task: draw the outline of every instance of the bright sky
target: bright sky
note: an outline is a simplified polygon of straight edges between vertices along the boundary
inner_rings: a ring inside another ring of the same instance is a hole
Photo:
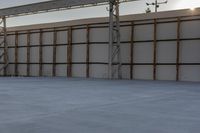
[[[75,9],[71,10],[54,12],[41,14],[18,17],[8,19],[8,26],[14,26],[25,25],[43,23],[54,22],[70,20],[87,18],[108,16],[108,11],[106,10],[107,6],[102,6],[98,7],[94,7],[79,9]],[[188,8],[200,7],[200,0],[169,0],[168,4],[164,5],[161,5],[159,11],[172,10]],[[132,14],[140,13],[144,13],[146,9],[147,8],[145,3],[148,2],[152,2],[155,0],[141,0],[137,2],[129,2],[125,4],[121,4],[121,7],[120,11],[121,15]],[[3,8],[26,4],[33,3],[33,0],[0,0],[1,3],[0,8]],[[45,1],[49,1],[47,0],[34,0],[35,3]],[[161,0],[159,1],[163,1],[165,0]]]

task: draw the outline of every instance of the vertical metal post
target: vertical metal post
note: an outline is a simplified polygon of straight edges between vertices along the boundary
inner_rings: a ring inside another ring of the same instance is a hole
[[[39,76],[43,76],[43,63],[42,65],[43,61],[43,45],[42,47],[43,43],[43,31],[44,30],[40,29],[40,33],[39,37],[40,35],[39,40],[40,41],[39,44],[40,42],[39,47]]]
[[[180,30],[181,22],[179,17],[177,20],[177,51],[176,64],[176,81],[179,81],[179,73],[180,71],[179,69],[180,65],[179,67],[180,59]]]
[[[109,49],[108,66],[108,78],[111,79],[115,78],[117,76],[118,79],[122,78],[122,74],[121,67],[122,66],[121,59],[121,52],[120,35],[120,28],[119,11],[119,0],[110,0],[109,3],[110,8],[109,9]],[[114,65],[117,65],[117,69],[114,68]]]
[[[2,40],[0,44],[0,46],[4,47],[2,48],[4,49],[0,51],[2,51],[0,54],[0,59],[3,59],[4,61],[3,65],[0,69],[0,71],[3,71],[5,77],[7,74],[7,67],[9,63],[7,62],[9,62],[8,59],[8,51],[7,38],[7,34],[6,21],[6,17],[4,16],[2,17],[0,17],[1,21],[0,23],[1,25],[0,33],[2,36]]]
[[[131,25],[132,25],[131,28],[131,42],[130,46],[131,44],[130,49],[130,79],[133,79],[133,62],[134,58],[133,60],[134,52],[134,22],[132,22]]]
[[[153,79],[156,80],[157,76],[157,21],[158,20],[154,19],[154,35],[153,50]]]
[[[117,27],[116,32],[117,36],[116,34],[117,46],[116,45],[118,52],[117,56],[118,60],[118,69],[117,67],[118,71],[118,78],[121,79],[122,77],[122,72],[121,68],[122,64],[121,59],[121,46],[120,42],[121,44],[120,39],[121,38],[120,31],[120,20],[119,15],[120,17],[119,10],[119,3],[120,5],[119,0],[116,0],[115,6],[116,10],[116,17],[115,15],[116,19],[116,29]]]
[[[19,76],[18,73],[19,75],[18,70],[18,45],[19,41],[17,40],[19,40],[18,36],[18,32],[16,30],[15,35],[15,76]]]
[[[27,77],[31,76],[30,75],[30,31],[28,31],[27,34]]]
[[[108,68],[108,78],[111,79],[112,79],[112,53],[113,49],[112,51],[113,45],[113,11],[114,1],[112,0],[110,0],[109,5],[109,56],[108,54],[109,58],[108,61],[109,59]]]
[[[56,62],[57,56],[56,58],[57,54],[57,32],[55,28],[54,27],[53,40],[53,61],[52,72],[52,76],[55,77],[56,75]]]
[[[87,42],[86,47],[86,77],[89,78],[90,76],[90,29],[89,25],[87,25],[87,29],[86,38]]]
[[[6,22],[6,18],[4,15],[3,20],[3,25],[4,39],[4,65],[5,63],[4,70],[4,76],[8,75],[7,74],[8,59],[8,51],[7,38],[7,27]]]
[[[68,32],[68,38],[67,53],[67,64],[68,62],[67,69],[67,77],[72,77],[72,27],[69,27]]]

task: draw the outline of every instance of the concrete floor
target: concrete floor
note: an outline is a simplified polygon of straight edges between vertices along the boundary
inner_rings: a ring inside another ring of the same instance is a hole
[[[200,83],[175,82],[153,81],[116,81],[76,79],[52,78],[0,78],[0,133],[199,133],[200,129]]]

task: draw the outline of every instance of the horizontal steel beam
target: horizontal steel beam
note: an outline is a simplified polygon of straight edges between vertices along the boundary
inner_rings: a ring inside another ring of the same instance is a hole
[[[64,8],[68,8],[76,6],[81,6],[90,4],[94,4],[108,2],[108,0],[52,0],[54,1],[49,1],[45,2],[30,4],[21,6],[13,7],[2,9],[0,9],[0,16],[13,16],[22,14],[38,12],[47,11],[57,9]]]
[[[104,4],[108,4],[110,2],[108,1],[113,1],[115,0],[53,0],[51,1],[43,2],[31,4],[19,6],[6,8],[2,9],[0,9],[0,17],[4,16],[9,17],[21,15],[33,14],[38,13],[45,12],[68,9],[75,8],[80,8],[90,6],[95,6]],[[122,2],[135,1],[137,0],[120,0]]]

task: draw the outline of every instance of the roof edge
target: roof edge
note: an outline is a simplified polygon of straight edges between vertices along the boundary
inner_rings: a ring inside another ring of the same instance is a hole
[[[120,21],[134,21],[143,20],[158,19],[171,18],[189,16],[195,16],[200,15],[200,8],[197,8],[193,11],[189,9],[185,9],[168,11],[164,11],[156,13],[151,13],[145,14],[147,13],[140,14],[124,15],[120,17]],[[101,17],[97,18],[79,19],[75,20],[58,22],[50,23],[48,23],[38,24],[21,26],[11,27],[8,28],[8,31],[25,30],[30,30],[47,28],[69,26],[84,25],[89,24],[102,23],[109,22],[108,17]]]

